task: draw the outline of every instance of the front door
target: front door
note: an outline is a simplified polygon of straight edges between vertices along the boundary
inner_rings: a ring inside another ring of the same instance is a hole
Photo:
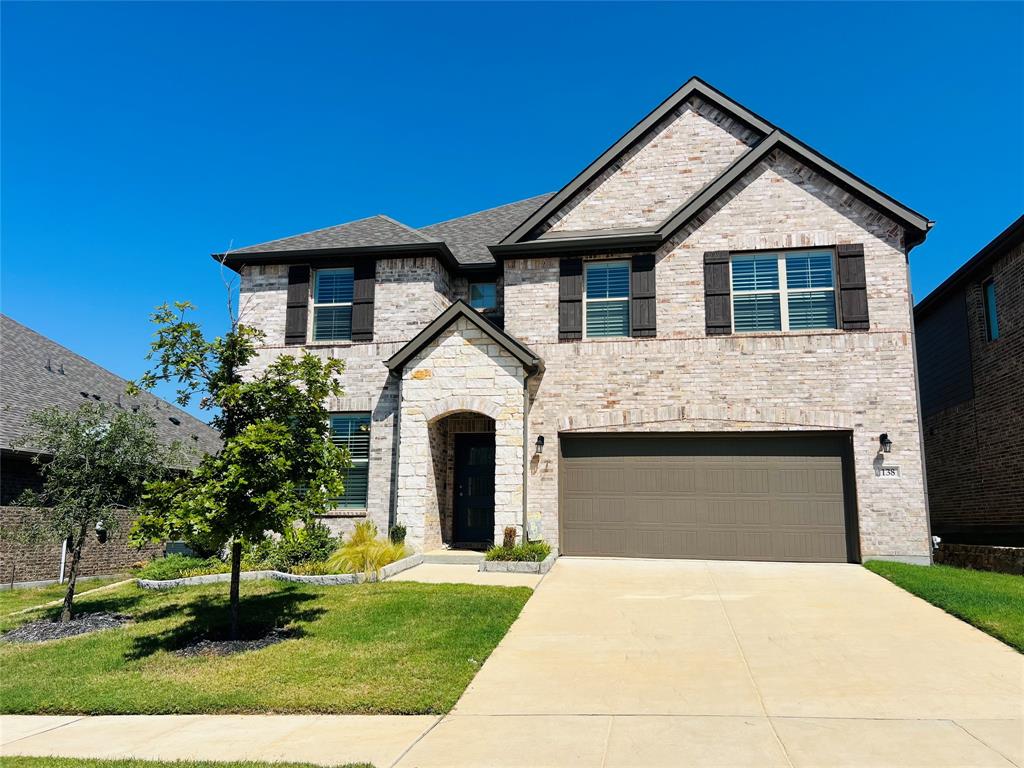
[[[492,544],[494,539],[494,485],[495,463],[495,434],[476,434],[455,434],[454,439],[455,460],[454,471],[454,544]]]

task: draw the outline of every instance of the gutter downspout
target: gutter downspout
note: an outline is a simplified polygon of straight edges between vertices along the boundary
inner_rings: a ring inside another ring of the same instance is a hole
[[[920,384],[916,346],[916,329],[913,296],[911,289],[909,255],[908,250],[906,262],[907,295],[909,300],[910,340],[912,356],[917,414],[920,459],[922,475],[924,496],[924,507],[926,520],[928,563],[932,564],[934,560],[934,547],[931,523],[924,435],[923,416],[921,404]]]
[[[396,379],[396,407],[394,417],[393,432],[392,469],[388,533],[390,537],[391,528],[397,524],[397,510],[400,462],[400,427],[402,403],[402,373],[400,370],[397,375],[392,372]]]
[[[522,494],[522,543],[526,543],[528,539],[528,471],[529,457],[527,448],[529,431],[528,429],[529,381],[532,374],[526,373],[523,384],[523,471]]]

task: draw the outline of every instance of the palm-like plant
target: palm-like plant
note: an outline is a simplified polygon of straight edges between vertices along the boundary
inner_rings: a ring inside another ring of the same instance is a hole
[[[326,561],[332,572],[363,573],[368,579],[377,577],[381,568],[405,557],[407,553],[404,543],[395,543],[388,540],[379,538],[376,526],[371,521],[364,521],[356,524],[351,535],[333,555]]]

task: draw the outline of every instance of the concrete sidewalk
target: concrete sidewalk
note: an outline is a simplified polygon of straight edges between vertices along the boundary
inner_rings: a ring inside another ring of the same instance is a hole
[[[335,765],[353,762],[369,762],[378,768],[392,766],[419,738],[439,721],[439,716],[231,715],[95,716],[0,716],[0,756],[25,755],[102,758],[134,758],[158,760],[243,760],[307,762],[323,765]]]

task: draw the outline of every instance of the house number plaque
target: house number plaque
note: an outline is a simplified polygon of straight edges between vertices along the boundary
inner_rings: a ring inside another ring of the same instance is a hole
[[[880,466],[875,466],[875,472],[877,478],[899,478],[901,475],[899,466],[889,465],[887,466],[884,465]]]

